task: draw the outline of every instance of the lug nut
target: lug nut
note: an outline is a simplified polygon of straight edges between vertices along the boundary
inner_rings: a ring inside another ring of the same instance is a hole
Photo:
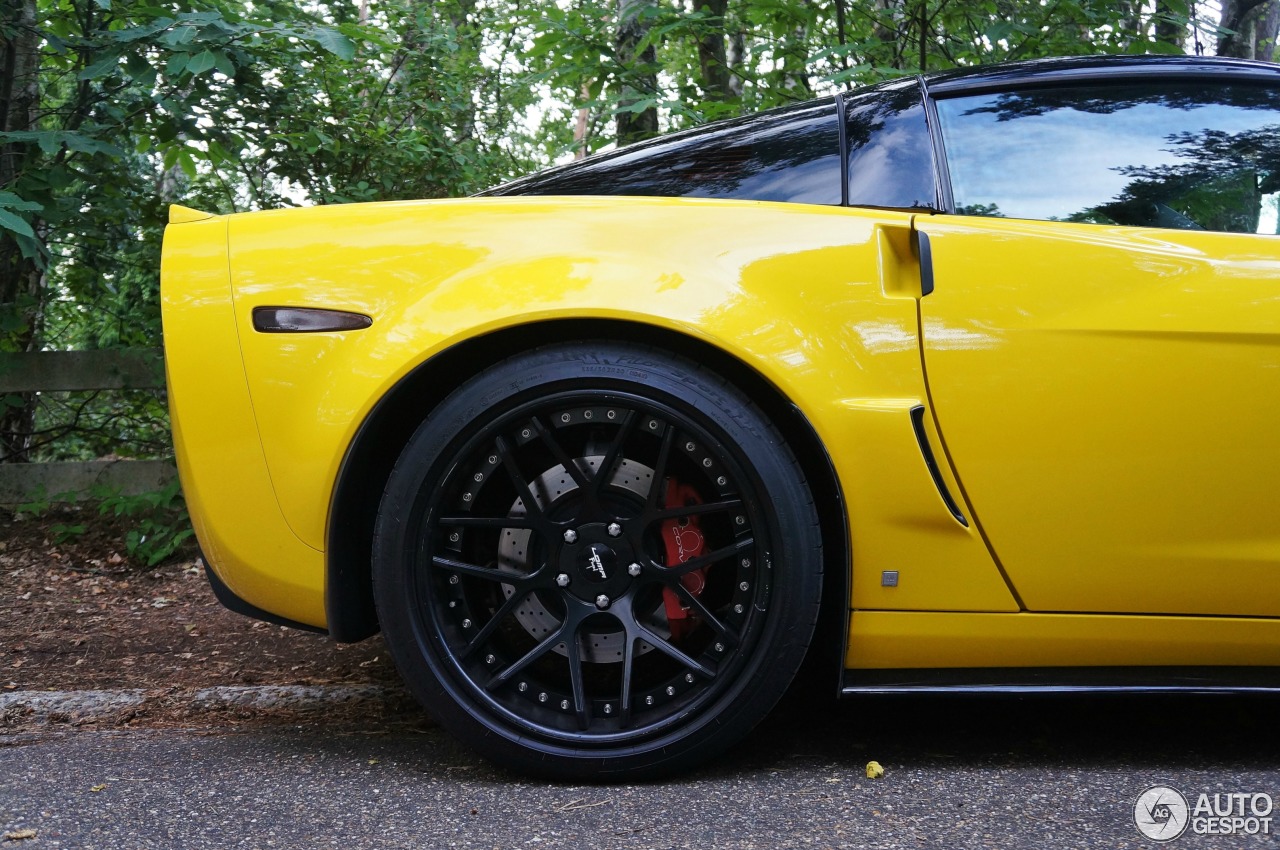
[[[611,523],[607,526],[607,533],[612,537],[617,537],[621,534],[623,529],[617,522]]]
[[[595,598],[595,603],[598,608],[602,610],[606,609],[610,606],[611,602],[610,598],[604,594],[600,594]]]
[[[563,536],[564,542],[571,544],[577,541],[578,536],[576,531],[572,529],[569,529],[564,532]]]
[[[571,580],[568,574],[560,573],[562,574],[557,575],[555,580],[557,585],[561,587],[567,587],[570,583]]]
[[[632,563],[628,568],[628,572],[631,577],[638,577],[642,573],[643,567],[638,563]]]

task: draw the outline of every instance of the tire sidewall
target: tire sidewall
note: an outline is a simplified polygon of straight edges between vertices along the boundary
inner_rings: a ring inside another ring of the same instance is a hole
[[[763,413],[735,388],[694,364],[637,346],[603,343],[542,349],[508,360],[464,383],[431,413],[411,438],[389,478],[377,520],[373,565],[374,588],[379,617],[391,654],[411,691],[443,725],[494,761],[525,771],[567,779],[598,779],[625,771],[628,779],[660,775],[712,757],[732,745],[760,721],[781,696],[799,666],[812,634],[821,588],[820,538],[811,498],[794,458]],[[532,738],[496,717],[482,718],[484,707],[467,707],[466,685],[433,634],[428,616],[417,609],[419,597],[412,577],[430,482],[443,480],[479,421],[536,397],[586,385],[663,401],[698,422],[734,451],[765,503],[755,507],[773,545],[765,566],[772,582],[768,616],[735,680],[690,721],[642,741],[603,750]]]

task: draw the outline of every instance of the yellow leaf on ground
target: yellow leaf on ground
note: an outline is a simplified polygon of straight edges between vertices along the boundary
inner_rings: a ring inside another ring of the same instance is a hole
[[[883,767],[878,762],[873,760],[868,762],[866,768],[866,776],[872,779],[879,778],[883,776],[885,772]]]
[[[36,838],[37,834],[37,830],[28,828],[6,832],[3,836],[4,840],[17,841]]]
[[[92,786],[90,789],[91,792],[99,792],[104,790],[108,787],[106,783],[103,783]]]

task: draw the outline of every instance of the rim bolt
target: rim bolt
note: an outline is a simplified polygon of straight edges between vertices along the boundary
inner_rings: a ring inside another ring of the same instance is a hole
[[[744,581],[739,584],[740,590],[745,591],[749,590],[749,582]]]
[[[751,562],[750,558],[742,558],[741,561],[741,566],[744,568],[748,568],[751,566]]]
[[[538,696],[539,702],[543,703],[547,702],[548,698],[548,694],[545,692],[541,692]]]
[[[571,580],[569,574],[562,573],[557,575],[555,580],[557,585],[561,587],[567,587],[570,583]]]
[[[744,612],[744,606],[740,604],[736,604],[734,607],[734,612],[740,614]]]
[[[654,704],[654,700],[653,696],[646,696],[644,701],[646,705],[651,706]]]
[[[724,476],[719,476],[717,479],[717,483],[719,486],[723,486],[727,485],[727,478]]]
[[[697,446],[692,442],[686,442],[685,447],[686,451],[693,452]]]
[[[632,563],[628,568],[628,574],[633,577],[638,577],[642,573],[643,567],[638,563]]]
[[[739,515],[735,517],[735,523],[738,525],[744,525],[746,521],[745,516]]]
[[[520,692],[525,692],[528,688],[528,684],[523,681],[519,682],[517,687]]]
[[[606,703],[603,708],[603,712],[607,715],[612,713],[613,708],[611,703]]]
[[[621,525],[615,522],[616,523],[610,523],[607,527],[607,533],[612,537],[617,537],[622,534],[622,529]]]
[[[494,655],[488,654],[485,659],[487,664],[491,664],[495,663],[496,659]]]
[[[450,575],[449,579],[449,583],[453,585],[459,584],[460,579],[455,573],[454,575]]]
[[[610,606],[611,602],[610,598],[604,594],[600,594],[595,598],[595,603],[598,608],[602,610],[606,609]]]
[[[572,529],[567,529],[563,535],[564,542],[571,544],[575,542],[578,538],[577,532]]]
[[[563,710],[568,710],[570,705],[568,700],[562,700],[560,703],[560,708]]]
[[[669,686],[665,689],[665,693],[669,696],[674,696],[676,692],[674,686]]]
[[[460,536],[458,532],[454,532],[449,535],[449,540],[452,542],[457,542],[460,540]]]
[[[463,618],[462,623],[462,628],[470,628],[472,624],[472,620]]]
[[[684,678],[687,683],[694,683],[694,677],[692,673],[686,673]]]
[[[717,642],[714,646],[715,652],[723,652],[725,647],[722,643]]]

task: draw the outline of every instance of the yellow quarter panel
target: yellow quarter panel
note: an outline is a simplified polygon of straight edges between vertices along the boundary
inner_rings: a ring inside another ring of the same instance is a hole
[[[507,198],[346,206],[231,217],[232,280],[250,390],[276,495],[292,529],[312,547],[324,546],[329,496],[347,446],[376,401],[416,366],[462,340],[520,324],[564,318],[620,320],[676,331],[717,346],[756,369],[799,407],[830,451],[849,507],[856,583],[854,603],[862,607],[1007,611],[1016,607],[981,540],[948,516],[915,445],[906,410],[925,399],[918,347],[915,301],[900,290],[916,273],[909,252],[895,251],[910,226],[910,215],[795,205],[629,198]],[[262,334],[252,331],[251,310],[258,306],[324,307],[365,313],[375,320],[368,330],[342,333]],[[880,587],[881,570],[900,570],[899,588]]]
[[[319,627],[325,624],[323,604],[324,568],[322,552],[301,542],[288,528],[274,497],[249,400],[227,272],[227,218],[208,218],[169,225],[164,237],[162,305],[171,414],[179,472],[191,517],[208,564],[235,594],[254,605],[291,620]]]

